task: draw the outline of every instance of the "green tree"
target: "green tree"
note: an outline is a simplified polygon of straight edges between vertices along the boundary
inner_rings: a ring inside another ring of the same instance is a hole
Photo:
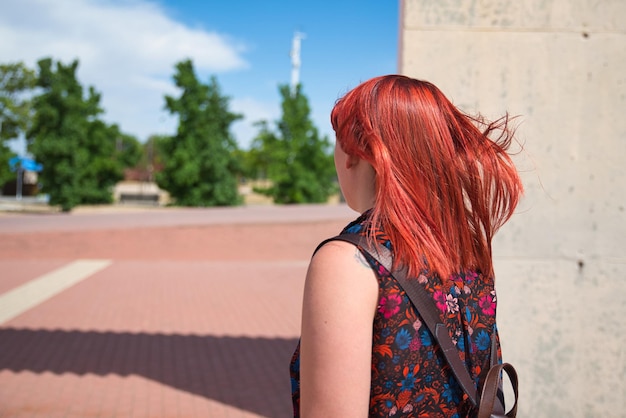
[[[277,122],[277,131],[273,131],[265,120],[259,123],[260,132],[253,141],[248,158],[251,159],[259,177],[266,177],[272,181],[272,186],[264,189],[257,189],[257,191],[272,197],[276,203],[324,203],[336,190],[335,173],[332,155],[329,153],[330,144],[327,136],[321,137],[310,118],[310,110],[307,97],[303,94],[300,84],[293,93],[287,85],[280,85],[279,89],[282,99],[282,119]]]
[[[134,136],[123,133],[119,131],[119,127],[115,124],[110,127],[118,134],[115,137],[115,159],[124,167],[134,167],[139,164],[143,157],[144,147]]]
[[[40,175],[43,191],[49,194],[50,204],[61,206],[62,210],[67,211],[80,204],[112,203],[112,188],[122,178],[125,161],[124,153],[116,151],[116,144],[128,142],[130,138],[122,134],[117,125],[109,125],[101,120],[100,96],[93,87],[89,87],[87,97],[84,97],[83,88],[76,78],[76,72],[79,64],[77,60],[68,65],[57,62],[55,66],[49,57],[38,62],[37,86],[41,89],[41,94],[34,98],[33,105],[35,116],[32,126],[28,133],[29,151],[45,166]]]
[[[171,140],[171,137],[166,135],[153,135],[149,137],[147,142],[143,145],[144,149],[144,156],[142,161],[146,164],[151,164],[155,166],[155,168],[162,167],[166,158],[165,154],[166,152],[166,148]]]
[[[145,143],[141,144],[141,156],[136,167],[141,171],[143,180],[152,182],[155,178],[155,172],[163,166],[163,153],[161,150],[163,143],[170,141],[170,137],[162,135],[151,135]]]
[[[6,145],[8,141],[19,137],[26,132],[32,117],[31,110],[30,94],[35,86],[35,72],[20,62],[18,63],[0,64],[0,187],[7,181],[15,177],[15,173],[10,172],[8,160],[16,154]]]
[[[215,77],[211,78],[209,84],[203,84],[197,79],[191,60],[186,60],[177,64],[174,79],[176,86],[183,91],[179,98],[166,96],[166,108],[173,114],[178,115],[179,123],[176,135],[159,144],[159,149],[166,158],[163,159],[163,170],[156,175],[158,186],[169,192],[176,205],[187,206],[225,206],[238,204],[242,201],[238,193],[238,184],[236,174],[238,170],[235,154],[237,146],[230,132],[230,125],[242,116],[229,111],[229,98],[221,95],[220,89]]]
[[[239,149],[236,153],[239,170],[238,174],[242,179],[249,180],[266,180],[268,177],[268,171],[272,166],[270,158],[271,154],[268,149],[279,149],[273,146],[273,141],[275,137],[270,131],[267,121],[262,120],[253,124],[258,128],[259,132],[251,145],[250,150]]]

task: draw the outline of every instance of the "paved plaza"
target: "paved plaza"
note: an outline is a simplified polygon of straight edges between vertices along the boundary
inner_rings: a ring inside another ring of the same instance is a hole
[[[79,210],[74,213],[0,213],[0,417],[287,417],[291,415],[288,363],[299,336],[302,287],[308,259],[319,241],[338,232],[356,214],[343,205],[306,205],[298,206],[260,206],[206,209],[103,209]]]

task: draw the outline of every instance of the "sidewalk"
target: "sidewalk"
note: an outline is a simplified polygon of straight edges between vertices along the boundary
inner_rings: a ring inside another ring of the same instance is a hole
[[[0,417],[287,417],[291,415],[288,363],[299,334],[300,308],[303,280],[309,255],[319,241],[337,231],[356,215],[344,206],[306,206],[184,210],[151,210],[136,212],[16,215],[0,216],[0,302],[33,284],[44,283],[50,288],[59,277],[67,279],[72,266],[99,265],[84,277],[75,272],[74,283],[31,307],[25,299],[23,311],[0,324]]]
[[[0,196],[0,216],[9,213],[50,213],[58,211],[54,208],[50,207],[44,199],[37,197],[23,196],[20,200],[13,196]]]

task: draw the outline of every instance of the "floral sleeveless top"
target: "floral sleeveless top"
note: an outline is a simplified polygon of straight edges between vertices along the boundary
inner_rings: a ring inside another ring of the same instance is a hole
[[[458,384],[433,336],[399,284],[388,271],[366,252],[361,249],[377,276],[379,287],[378,307],[374,318],[371,368],[370,417],[459,417],[473,416],[475,412],[467,396]],[[498,362],[501,356],[495,322],[496,308],[496,298],[493,280],[474,271],[454,275],[444,280],[435,275],[421,274],[418,279],[432,295],[456,346],[478,388],[482,386],[490,365],[492,336],[495,332]],[[300,344],[298,344],[290,364],[294,416],[299,417],[299,362]],[[367,212],[344,229],[342,233],[365,234]],[[392,247],[384,231],[376,231],[376,238],[379,243]]]

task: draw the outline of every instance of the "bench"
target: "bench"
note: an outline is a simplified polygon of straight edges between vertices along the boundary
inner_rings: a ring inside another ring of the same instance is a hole
[[[159,201],[159,195],[152,193],[121,193],[119,199],[120,203],[130,203],[145,204],[149,204],[158,205]]]

